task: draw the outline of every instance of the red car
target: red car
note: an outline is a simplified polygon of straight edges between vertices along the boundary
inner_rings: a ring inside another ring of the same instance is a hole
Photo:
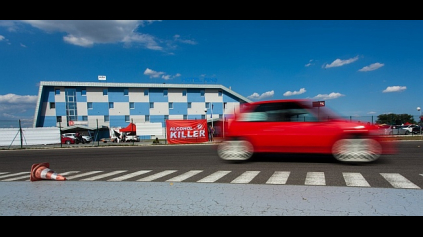
[[[376,160],[383,154],[391,154],[395,152],[394,142],[390,140],[389,136],[384,136],[376,126],[365,124],[344,119],[334,113],[323,104],[304,99],[305,100],[282,100],[264,101],[242,104],[232,120],[228,122],[224,129],[224,139],[217,147],[218,156],[223,160],[232,161],[247,161],[256,153],[300,153],[329,154],[338,160],[344,162],[371,162]]]
[[[75,144],[76,142],[76,140],[70,137],[67,137],[62,135],[61,138],[61,143],[64,144],[69,144],[67,145],[71,144]]]

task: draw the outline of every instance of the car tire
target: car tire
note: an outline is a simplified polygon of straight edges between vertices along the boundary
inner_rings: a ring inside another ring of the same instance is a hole
[[[332,153],[335,158],[339,161],[344,162],[372,162],[378,159],[382,153],[382,148],[380,144],[376,140],[372,139],[341,139],[334,143],[332,149]]]
[[[68,145],[69,145],[72,143],[68,140],[64,142]]]
[[[219,157],[223,160],[230,161],[246,161],[252,158],[252,157],[254,153],[254,149],[252,145],[249,141],[243,140],[234,140],[230,141],[225,141],[219,144],[217,148],[217,153]]]

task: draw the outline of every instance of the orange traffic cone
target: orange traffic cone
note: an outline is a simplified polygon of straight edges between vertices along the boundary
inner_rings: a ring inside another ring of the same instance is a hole
[[[33,164],[31,168],[30,177],[30,181],[36,181],[44,179],[56,180],[63,181],[67,179],[61,175],[60,175],[49,169],[49,163],[39,163],[37,164]]]

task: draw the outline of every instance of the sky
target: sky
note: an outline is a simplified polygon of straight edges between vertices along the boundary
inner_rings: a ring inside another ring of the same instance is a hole
[[[311,99],[317,101],[325,101],[326,106],[343,116],[377,116],[383,114],[410,114],[417,119],[421,112],[416,107],[423,107],[423,20],[417,20],[0,20],[0,120],[33,120],[38,94],[40,81],[191,84],[215,84],[222,85],[253,101],[285,99]],[[106,76],[106,81],[99,81],[97,76]]]

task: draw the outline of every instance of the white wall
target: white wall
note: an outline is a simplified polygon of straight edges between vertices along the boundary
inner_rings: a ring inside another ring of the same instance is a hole
[[[29,145],[55,144],[60,144],[61,140],[60,129],[57,127],[41,127],[37,128],[22,128],[22,146]],[[21,146],[21,138],[19,128],[0,128],[0,146],[11,146],[9,145],[17,146]]]

